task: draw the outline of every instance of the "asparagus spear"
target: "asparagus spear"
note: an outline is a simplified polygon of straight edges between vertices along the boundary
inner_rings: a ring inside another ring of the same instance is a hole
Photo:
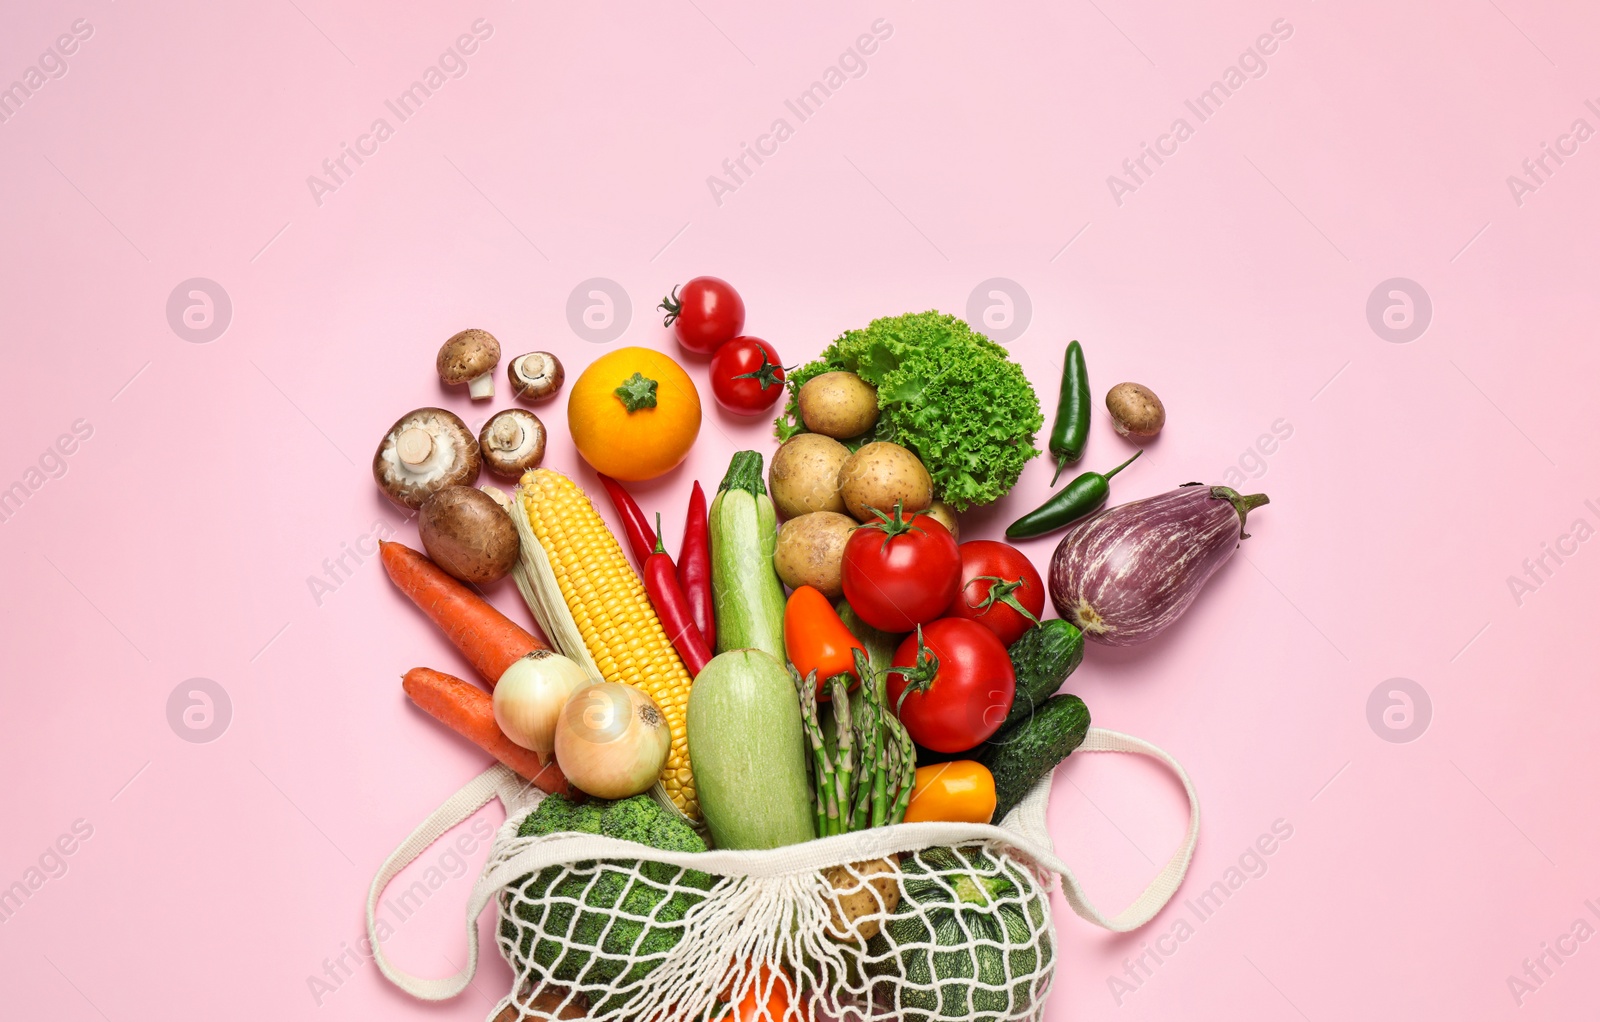
[[[880,754],[881,750],[884,712],[878,689],[872,678],[866,656],[859,649],[854,652],[858,673],[867,679],[863,692],[862,714],[864,719],[861,758],[862,769],[858,784],[858,792],[851,819],[851,830],[861,830],[869,827],[872,794],[877,780],[881,777]]]
[[[900,752],[899,788],[891,809],[889,823],[896,824],[903,822],[915,783],[916,775],[915,746],[907,728],[897,719],[892,719],[897,739],[896,746]]]
[[[852,733],[849,694],[849,676],[841,674],[831,679],[830,684],[836,733],[836,757],[833,781],[833,797],[839,807],[839,817],[838,834],[849,830],[850,793],[853,774],[853,737]]]
[[[798,672],[791,668],[791,675],[796,685],[801,705],[803,725],[812,748],[814,760],[814,785],[816,805],[817,836],[824,837],[833,832],[833,821],[838,818],[839,810],[834,791],[833,771],[825,746],[819,720],[816,696],[816,675],[814,670],[807,678],[801,678]]]

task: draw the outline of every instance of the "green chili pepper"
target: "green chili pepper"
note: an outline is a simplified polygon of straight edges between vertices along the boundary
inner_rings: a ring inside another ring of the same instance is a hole
[[[1090,426],[1091,400],[1086,365],[1081,345],[1076,339],[1067,346],[1063,367],[1057,410],[1048,449],[1056,461],[1056,472],[1052,479],[1052,487],[1066,464],[1077,462],[1083,454]]]
[[[1062,528],[1102,507],[1106,502],[1110,493],[1109,480],[1142,454],[1142,449],[1126,461],[1106,473],[1085,472],[1077,476],[1038,508],[1015,521],[1006,530],[1005,535],[1012,539],[1031,538]]]

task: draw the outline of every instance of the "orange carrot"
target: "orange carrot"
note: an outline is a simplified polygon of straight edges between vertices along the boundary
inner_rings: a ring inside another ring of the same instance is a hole
[[[458,678],[426,668],[414,668],[403,675],[403,687],[408,696],[423,710],[547,792],[567,792],[567,782],[553,759],[548,765],[541,764],[538,754],[514,744],[501,732],[494,717],[492,697],[480,688]]]
[[[492,688],[510,665],[533,650],[549,648],[546,642],[513,622],[486,601],[438,567],[422,553],[396,542],[380,541],[381,559],[390,578],[444,633]]]

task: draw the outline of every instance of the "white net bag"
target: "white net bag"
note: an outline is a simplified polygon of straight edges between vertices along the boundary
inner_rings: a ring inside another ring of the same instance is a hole
[[[1189,797],[1190,819],[1185,841],[1134,905],[1109,919],[1089,904],[1071,871],[1056,858],[1044,819],[1050,784],[1047,776],[1000,825],[903,823],[765,851],[671,852],[591,832],[519,836],[544,797],[503,767],[495,767],[457,793],[388,860],[369,893],[369,931],[383,887],[436,838],[497,796],[508,810],[468,907],[469,962],[449,979],[419,979],[392,968],[374,937],[375,958],[386,976],[416,997],[441,1000],[462,991],[477,967],[477,916],[492,898],[498,905],[497,943],[515,975],[509,992],[490,1014],[493,1022],[587,1018],[603,1022],[706,1022],[717,1019],[846,1020],[853,1022],[1003,1022],[1041,1018],[1058,956],[1048,894],[1059,876],[1066,901],[1085,919],[1119,933],[1145,924],[1176,893],[1198,838],[1199,804],[1188,776],[1170,756],[1140,739],[1093,727],[1078,752],[1132,752],[1161,760],[1180,778]]]

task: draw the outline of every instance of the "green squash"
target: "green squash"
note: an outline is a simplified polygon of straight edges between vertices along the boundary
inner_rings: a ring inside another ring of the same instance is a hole
[[[1035,888],[1016,865],[998,860],[978,848],[931,848],[903,859],[902,900],[893,919],[868,944],[867,974],[875,978],[874,993],[889,998],[897,986],[902,1022],[926,1022],[935,1015],[989,1022],[1030,1012],[1043,990],[1035,971],[1046,973],[1053,959],[1043,898],[1025,893]]]

